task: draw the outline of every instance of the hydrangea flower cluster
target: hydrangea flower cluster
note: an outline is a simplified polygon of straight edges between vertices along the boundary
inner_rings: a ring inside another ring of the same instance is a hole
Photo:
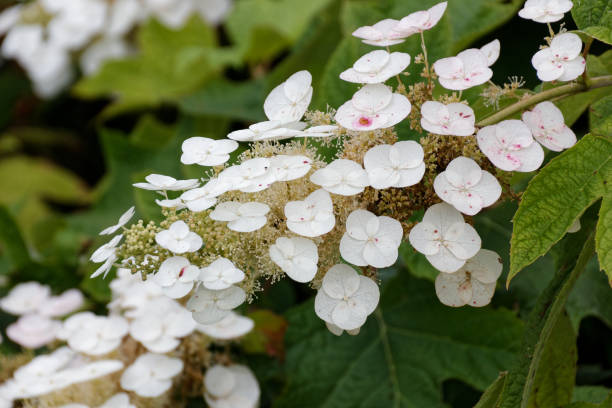
[[[72,58],[78,55],[78,62],[83,75],[94,75],[106,60],[125,58],[135,52],[134,45],[128,39],[130,32],[150,16],[171,28],[178,28],[184,25],[191,15],[197,14],[210,24],[220,24],[233,5],[232,0],[36,0],[7,8],[0,15],[0,35],[6,35],[1,50],[2,57],[16,60],[26,71],[33,83],[35,92],[42,98],[52,97],[65,88],[73,80]]]
[[[117,256],[120,264],[135,273],[151,275],[170,299],[183,299],[198,324],[219,325],[236,317],[233,311],[255,294],[263,278],[274,281],[285,276],[318,289],[315,311],[333,333],[356,334],[379,303],[376,269],[392,266],[398,258],[399,246],[406,240],[440,272],[436,289],[442,303],[454,306],[483,306],[491,300],[500,271],[499,256],[481,247],[482,242],[469,217],[496,203],[508,187],[503,171],[532,172],[540,167],[544,159],[544,147],[557,151],[573,146],[576,138],[553,103],[546,101],[523,113],[522,120],[511,119],[477,128],[475,111],[461,98],[461,91],[490,81],[494,71],[490,68],[499,57],[501,45],[497,39],[482,47],[464,50],[454,57],[442,58],[429,66],[423,35],[443,17],[446,2],[397,20],[388,19],[356,30],[353,35],[381,49],[366,53],[339,75],[341,80],[362,85],[351,99],[330,113],[307,112],[313,93],[311,74],[299,70],[271,91],[262,105],[268,120],[231,133],[223,140],[192,137],[183,142],[181,162],[208,168],[204,179],[178,180],[168,176],[151,175],[134,187],[158,191],[166,199],[159,203],[166,218],[160,225],[140,223],[125,231],[127,241],[119,246],[113,240],[100,248],[92,259],[101,262]],[[444,88],[460,92],[435,98],[431,87],[424,95],[408,91],[399,77],[412,61],[411,55],[388,49],[416,32],[422,37],[423,54],[416,59],[424,65],[422,77],[437,81]],[[580,47],[568,33],[553,36],[550,47],[539,52],[559,61],[564,71],[549,66],[541,69],[560,74],[553,79],[566,80],[579,71],[573,69]],[[393,126],[409,118],[410,126],[429,134],[420,140],[400,140]],[[336,145],[337,154],[329,162],[320,158],[316,145]],[[229,155],[238,148],[238,142],[250,144],[234,164]],[[156,243],[143,249],[133,245],[153,237]],[[528,2],[521,14],[535,16],[534,5]],[[566,6],[549,9],[545,3],[542,13],[559,13]],[[421,209],[425,212],[421,222],[414,223],[412,217]],[[398,82],[397,90],[384,83],[395,76]]]

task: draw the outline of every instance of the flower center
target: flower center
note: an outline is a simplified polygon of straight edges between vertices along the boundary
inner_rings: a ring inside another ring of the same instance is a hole
[[[367,126],[371,125],[372,121],[372,120],[366,117],[360,117],[358,123],[363,126]]]

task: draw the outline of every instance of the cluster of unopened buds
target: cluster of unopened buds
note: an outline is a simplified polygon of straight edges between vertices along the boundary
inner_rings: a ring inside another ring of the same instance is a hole
[[[412,61],[408,54],[386,50],[369,51],[339,76],[343,80],[364,85],[334,113],[307,112],[312,97],[311,74],[300,70],[270,92],[263,106],[268,120],[231,133],[224,140],[195,137],[183,141],[181,163],[208,167],[205,179],[181,180],[153,173],[135,187],[160,193],[156,202],[167,219],[160,224],[138,222],[126,228],[135,213],[132,207],[101,235],[120,233],[92,253],[91,261],[102,264],[91,277],[105,275],[116,265],[121,269],[112,284],[111,316],[97,316],[85,311],[66,319],[57,337],[66,340],[71,351],[91,356],[110,355],[128,336],[143,345],[147,352],[132,360],[121,376],[120,387],[143,397],[158,397],[171,387],[172,379],[183,370],[184,360],[176,357],[184,343],[198,332],[222,341],[244,336],[253,326],[253,321],[233,311],[254,296],[260,279],[276,280],[285,276],[316,288],[315,311],[332,333],[356,335],[377,307],[380,296],[376,270],[392,266],[397,261],[400,244],[406,240],[439,271],[434,287],[441,302],[450,306],[485,306],[491,301],[503,266],[497,253],[482,248],[480,236],[464,215],[473,216],[498,201],[507,185],[497,180],[502,171],[531,172],[542,166],[545,147],[556,152],[571,147],[577,140],[554,103],[544,101],[522,114],[522,120],[511,119],[477,129],[474,110],[455,93],[420,101],[401,84],[400,76]],[[374,46],[389,47],[416,33],[422,37],[424,78],[454,92],[490,82],[501,45],[498,41],[439,60],[429,68],[423,33],[438,23],[446,8],[446,2],[397,20],[388,19],[356,30],[353,35]],[[246,367],[221,360],[208,364],[204,382],[205,398],[210,407],[249,407],[256,406],[260,391],[252,373]],[[568,32],[554,36],[548,47],[537,52],[532,62],[544,80],[573,80],[585,70],[578,36]],[[519,15],[541,22],[557,21],[572,7],[569,1],[528,0]],[[405,214],[380,210],[383,197],[416,197],[416,187],[429,204],[413,207]],[[393,127],[415,113],[420,113],[417,125],[429,135],[420,141],[399,140]],[[462,144],[443,165],[436,165],[435,151],[443,152],[459,140]],[[318,146],[336,144],[336,158],[326,163],[317,152]],[[237,150],[240,142],[252,143],[234,164],[229,164],[231,154]],[[395,76],[399,82],[396,92],[384,83]],[[412,217],[424,210],[422,221],[415,223]],[[433,150],[427,145],[433,139],[438,143]]]
[[[75,75],[72,66],[72,55],[79,55],[80,70],[86,75],[94,75],[105,61],[125,58],[138,51],[127,37],[134,28],[151,16],[156,18],[168,27],[178,28],[184,25],[191,15],[197,14],[212,25],[220,23],[231,8],[232,0],[36,0],[9,7],[0,14],[0,36],[6,35],[0,51],[3,57],[17,60],[26,71],[33,83],[35,92],[42,97],[52,97],[69,85]]]

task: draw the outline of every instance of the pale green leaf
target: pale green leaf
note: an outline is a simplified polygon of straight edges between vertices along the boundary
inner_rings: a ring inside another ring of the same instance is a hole
[[[612,44],[612,0],[574,0],[574,4],[572,10],[572,15],[579,29],[597,39],[608,44]]]

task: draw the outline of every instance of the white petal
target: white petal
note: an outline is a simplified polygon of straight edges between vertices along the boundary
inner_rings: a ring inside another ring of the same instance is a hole
[[[432,255],[426,255],[426,257],[431,264],[437,269],[442,272],[450,273],[455,272],[461,268],[465,264],[465,260],[461,260],[456,257],[448,250],[442,245],[437,253]]]
[[[346,264],[337,264],[330,268],[325,275],[322,282],[322,288],[326,293],[326,294],[335,299],[340,299],[351,296],[358,290],[360,283],[359,276],[355,270]]]
[[[503,266],[503,262],[497,253],[493,251],[485,249],[481,249],[475,256],[466,261],[466,263],[462,269],[464,271],[470,272],[472,278],[486,284],[495,283],[502,273]]]

